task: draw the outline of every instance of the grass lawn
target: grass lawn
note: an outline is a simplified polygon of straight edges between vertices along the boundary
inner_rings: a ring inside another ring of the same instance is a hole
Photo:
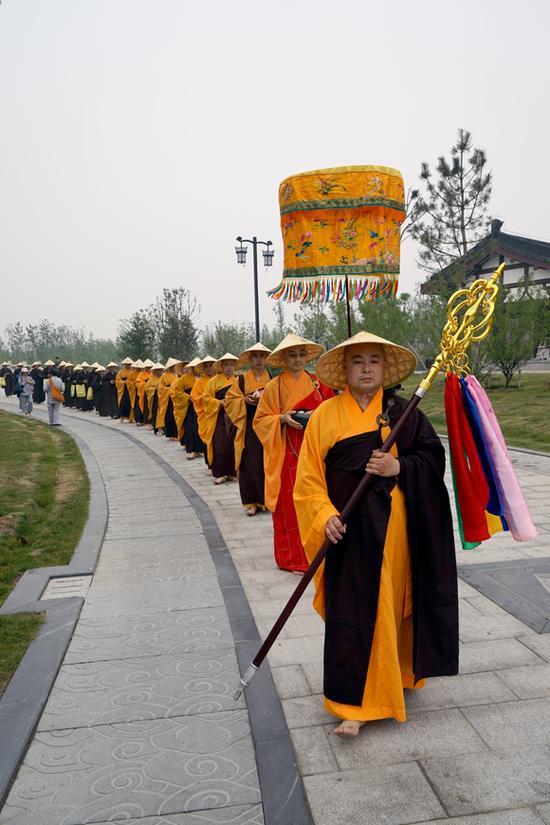
[[[526,373],[522,375],[520,386],[516,377],[509,388],[505,388],[503,377],[495,375],[489,385],[485,387],[498,419],[508,446],[550,452],[550,373]],[[436,380],[435,385],[421,402],[421,409],[427,414],[435,428],[442,434],[446,434],[443,394],[444,382],[440,375]],[[415,376],[405,382],[405,396],[410,396],[418,384],[421,376]]]
[[[0,411],[0,604],[2,604],[22,574],[29,568],[68,564],[75,549],[87,519],[89,491],[89,480],[79,451],[74,441],[57,428],[51,428],[37,421]],[[29,645],[35,636],[42,620],[40,614],[18,614],[10,616],[0,616],[0,696]]]

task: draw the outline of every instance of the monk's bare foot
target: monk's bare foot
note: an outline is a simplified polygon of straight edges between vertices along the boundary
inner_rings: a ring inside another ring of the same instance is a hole
[[[227,476],[224,476],[220,477],[214,478],[214,484],[219,485],[225,483],[227,480]]]
[[[303,571],[291,570],[293,571],[289,571],[294,575],[298,576],[302,576],[304,575],[304,571]]]
[[[187,460],[194,460],[195,456],[195,454],[193,453],[187,453]]]
[[[356,737],[360,729],[364,724],[364,723],[358,721],[348,720],[343,720],[340,725],[335,728],[332,733],[335,735],[342,737]]]
[[[253,516],[257,513],[257,508],[254,506],[250,506],[245,509],[246,516]]]

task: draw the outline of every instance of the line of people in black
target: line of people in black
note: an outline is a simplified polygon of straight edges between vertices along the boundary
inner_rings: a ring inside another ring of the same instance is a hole
[[[103,417],[119,418],[119,408],[115,381],[118,365],[113,362],[104,367],[98,364],[75,364],[58,359],[48,361],[43,365],[39,362],[28,365],[23,362],[12,365],[8,362],[3,362],[0,367],[0,385],[4,390],[6,397],[20,394],[20,371],[25,368],[34,382],[32,400],[34,404],[42,404],[45,400],[44,384],[51,375],[60,377],[64,384],[64,406],[86,412],[95,411]]]

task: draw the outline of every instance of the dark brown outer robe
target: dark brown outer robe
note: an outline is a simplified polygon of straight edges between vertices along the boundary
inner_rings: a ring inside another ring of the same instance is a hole
[[[334,701],[352,705],[361,705],[375,625],[385,536],[391,508],[390,490],[397,482],[405,494],[413,583],[413,671],[416,679],[458,674],[458,612],[457,577],[451,512],[447,489],[444,482],[445,452],[440,440],[425,415],[417,409],[397,439],[400,473],[397,478],[376,477],[349,519],[345,538],[327,554],[325,572],[325,696]],[[331,501],[341,511],[364,473],[365,464],[372,450],[381,447],[381,434],[375,430],[337,442],[325,456],[327,488]],[[407,402],[385,392],[383,406],[389,414],[391,427],[398,420]]]

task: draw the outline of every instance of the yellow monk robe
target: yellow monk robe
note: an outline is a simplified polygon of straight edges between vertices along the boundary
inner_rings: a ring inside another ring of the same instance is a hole
[[[123,367],[117,372],[115,382],[116,387],[117,391],[117,402],[120,407],[122,399],[127,380],[130,375],[132,371],[128,367]]]
[[[407,519],[404,494],[396,484],[391,491],[392,506],[384,546],[378,605],[373,639],[362,704],[358,706],[341,704],[325,698],[324,705],[326,710],[341,719],[363,721],[392,717],[400,721],[407,721],[403,688],[424,687],[425,679],[415,685],[412,667],[413,628],[412,621],[412,575],[407,533]],[[339,441],[377,429],[376,417],[382,410],[383,392],[381,388],[363,412],[347,387],[343,394],[327,401],[314,413],[307,427],[300,457],[294,492],[294,501],[305,552],[310,563],[325,540],[324,529],[328,518],[339,514],[328,496],[324,460],[331,447]],[[324,575],[325,565],[324,561],[315,575],[314,609],[324,618]],[[384,427],[381,434],[384,441],[390,431]],[[397,457],[397,449],[394,444],[390,452]]]
[[[311,394],[313,389],[312,380],[307,372],[303,371],[297,380],[285,371],[267,383],[257,410],[254,421],[254,430],[264,447],[265,495],[265,504],[270,511],[275,511],[281,486],[281,475],[286,449],[286,425],[281,427],[280,414],[296,409],[299,402]]]
[[[247,405],[245,401],[245,396],[251,394],[257,390],[263,390],[267,384],[271,379],[267,370],[264,370],[258,379],[251,368],[244,374],[244,394],[240,388],[238,380],[228,391],[224,401],[226,412],[237,430],[234,441],[236,470],[239,469],[244,448],[247,419]]]
[[[158,384],[160,379],[159,375],[152,374],[145,385],[145,393],[147,397],[148,419],[147,423],[154,423],[153,415],[156,417],[156,411],[154,408],[154,400],[157,392]]]
[[[163,428],[165,424],[165,417],[168,405],[169,397],[169,389],[171,385],[177,378],[176,374],[171,372],[164,372],[160,377],[157,389],[158,399],[158,406],[156,420],[154,424],[157,429]]]
[[[139,372],[136,381],[136,392],[137,394],[139,407],[142,413],[144,413],[145,390],[148,380],[152,377],[152,373],[148,369],[144,369]]]
[[[136,396],[136,382],[140,371],[136,369],[132,369],[127,379],[127,385],[130,401],[130,422],[135,421],[134,408]]]
[[[194,376],[190,374],[186,374],[177,377],[170,387],[169,393],[172,400],[174,417],[177,426],[178,440],[182,441],[184,430],[184,421],[188,409],[190,397],[189,390],[191,390],[195,382]]]
[[[228,378],[222,373],[214,375],[207,383],[202,394],[202,410],[201,423],[199,426],[199,435],[207,447],[208,464],[212,464],[213,458],[213,439],[219,411],[223,403],[221,399],[216,398],[216,394],[225,388],[230,387],[237,382],[237,377]]]
[[[202,441],[204,442],[204,438],[202,429],[204,417],[203,400],[204,391],[210,379],[207,375],[201,375],[195,382],[191,392],[191,398],[197,415],[199,435]]]

